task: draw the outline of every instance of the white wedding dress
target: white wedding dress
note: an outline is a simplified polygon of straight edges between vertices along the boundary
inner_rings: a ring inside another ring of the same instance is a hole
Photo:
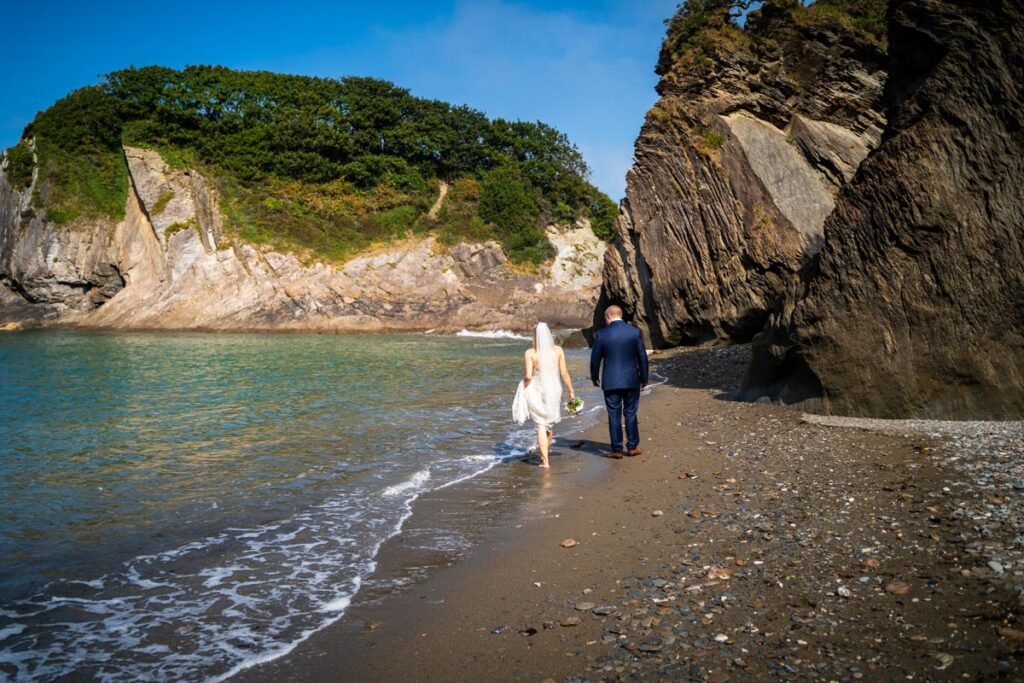
[[[563,391],[553,337],[546,323],[539,323],[536,332],[537,359],[530,383],[524,387],[524,382],[520,380],[513,402],[513,419],[519,424],[523,424],[528,418],[538,425],[542,425],[549,429],[560,420],[560,404]]]

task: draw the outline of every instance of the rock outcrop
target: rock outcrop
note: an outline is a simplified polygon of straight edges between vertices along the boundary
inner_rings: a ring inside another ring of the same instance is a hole
[[[803,23],[785,13],[751,18],[745,31],[731,25],[700,37],[700,45],[683,48],[666,41],[659,66],[661,98],[648,114],[640,134],[613,245],[605,256],[601,305],[618,302],[647,335],[653,347],[749,340],[762,327],[788,280],[821,247],[824,221],[834,207],[836,193],[848,182],[867,153],[878,144],[885,123],[880,103],[885,77],[885,48],[865,34],[829,19]]]
[[[394,244],[341,265],[301,261],[297,256],[238,242],[225,230],[215,189],[199,172],[171,169],[155,151],[127,147],[124,151],[131,182],[123,220],[100,219],[59,226],[28,210],[33,189],[13,190],[0,168],[0,318],[53,324],[122,329],[307,329],[357,331],[492,328],[527,329],[539,317],[557,326],[578,327],[588,323],[597,298],[604,247],[586,222],[549,228],[548,235],[559,253],[552,265],[536,274],[524,274],[508,266],[504,250],[495,242],[443,248],[432,237]]]
[[[903,417],[1024,417],[1024,101],[1020,67],[1024,60],[1024,12],[1020,2],[931,0],[893,0],[890,10],[889,29],[891,68],[886,94],[891,114],[883,142],[861,166],[854,181],[845,187],[825,227],[825,244],[818,257],[796,281],[755,348],[755,358],[742,395],[749,399],[768,396],[840,414]]]
[[[32,183],[27,188],[15,189],[6,181],[7,159],[0,167],[0,280],[8,289],[0,294],[0,305],[15,315],[31,319],[38,316],[50,305],[57,304],[69,310],[90,310],[114,296],[125,284],[117,262],[110,257],[113,222],[104,220],[84,221],[71,230],[61,229],[35,213],[30,206],[38,174],[37,168],[33,173]]]

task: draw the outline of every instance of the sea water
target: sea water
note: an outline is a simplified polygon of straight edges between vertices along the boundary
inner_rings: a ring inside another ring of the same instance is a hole
[[[114,334],[41,331],[0,336],[0,679],[215,680],[281,654],[339,618],[373,572],[379,546],[400,531],[420,494],[472,479],[493,467],[514,466],[535,440],[531,427],[511,424],[511,400],[529,340],[515,335]],[[578,390],[588,385],[585,351],[566,352]],[[590,407],[598,398],[581,392]]]

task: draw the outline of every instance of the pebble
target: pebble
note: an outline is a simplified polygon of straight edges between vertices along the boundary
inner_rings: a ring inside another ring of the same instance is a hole
[[[613,614],[617,609],[613,606],[602,606],[592,609],[593,614],[600,616],[605,616]]]
[[[575,609],[578,611],[590,611],[596,607],[595,603],[583,601],[575,603]]]
[[[728,569],[728,568],[712,566],[708,571],[707,578],[714,579],[729,579],[732,574],[732,570]]]
[[[560,621],[560,625],[563,627],[573,627],[577,626],[581,624],[581,619],[575,616],[566,618]]]
[[[987,564],[990,569],[997,574],[1002,574],[1004,571],[1004,567],[999,561],[995,560],[990,560]]]
[[[1024,631],[1023,631],[1008,627],[1002,627],[998,629],[998,635],[1011,640],[1024,641]]]
[[[561,547],[566,548],[572,548],[578,545],[577,541],[571,538],[567,538],[561,542]]]
[[[720,680],[745,677],[848,681],[873,680],[883,671],[904,670],[918,680],[961,674],[958,668],[976,667],[979,680],[1005,677],[1018,663],[1012,654],[1024,644],[1024,628],[1017,623],[1024,609],[1024,499],[1013,487],[1024,482],[1024,423],[901,421],[853,421],[829,417],[805,425],[772,407],[691,400],[698,409],[678,423],[679,449],[664,451],[677,464],[661,479],[695,479],[690,463],[701,462],[704,485],[691,481],[682,500],[676,483],[661,491],[630,490],[624,514],[670,517],[671,526],[631,535],[627,520],[619,527],[620,551],[643,563],[639,573],[596,584],[591,600],[615,598],[615,609],[603,615],[604,603],[591,610],[602,631],[573,647],[578,669],[565,681]],[[698,386],[725,390],[741,382],[750,350],[728,347],[680,353],[683,380],[662,390],[683,392],[698,375]],[[971,604],[996,606],[999,621],[950,620],[960,611],[968,615]],[[896,432],[892,439],[849,427]],[[912,434],[923,434],[927,447],[914,442]],[[1004,652],[987,659],[977,654]]]

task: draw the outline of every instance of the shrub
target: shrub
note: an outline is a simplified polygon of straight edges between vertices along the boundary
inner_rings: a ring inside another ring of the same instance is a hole
[[[23,140],[6,151],[7,165],[6,173],[8,181],[12,188],[19,190],[25,189],[31,184],[35,163],[32,152],[27,141]]]
[[[405,205],[374,214],[371,219],[379,231],[382,238],[388,239],[405,237],[412,229],[417,217],[417,213],[414,207],[409,205]]]
[[[481,219],[496,226],[496,232],[511,260],[538,264],[553,254],[553,249],[539,225],[540,210],[535,199],[532,185],[514,166],[506,165],[486,174],[482,183],[479,209]]]
[[[591,220],[592,229],[596,236],[605,241],[609,241],[614,237],[615,223],[619,213],[619,206],[602,192],[594,191],[591,196],[588,208]]]

